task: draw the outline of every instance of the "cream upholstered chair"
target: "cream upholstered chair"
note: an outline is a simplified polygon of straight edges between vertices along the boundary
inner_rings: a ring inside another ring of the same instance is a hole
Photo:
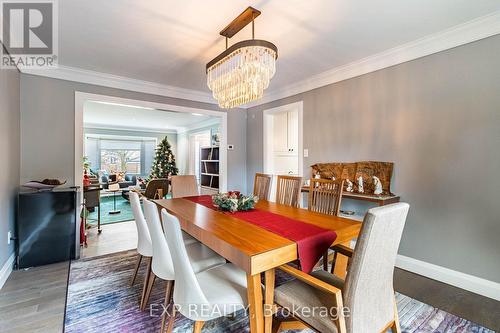
[[[131,190],[130,195],[130,203],[132,210],[137,230],[138,239],[137,246],[138,258],[132,279],[130,285],[132,286],[134,283],[143,257],[146,257],[148,260],[148,267],[147,271],[151,270],[150,269],[152,253],[153,253],[151,240],[147,225],[142,210],[141,210],[139,194]],[[141,304],[142,304],[144,296],[146,289],[146,280],[143,287],[143,291],[141,297]]]
[[[155,281],[156,277],[168,281],[167,284],[165,301],[167,305],[170,298],[171,291],[173,288],[173,281],[175,277],[171,254],[162,228],[158,209],[156,204],[148,200],[143,200],[145,216],[152,242],[153,253],[151,269],[148,279],[147,289],[141,309],[144,310],[148,301],[153,286]],[[188,262],[195,272],[199,272],[218,265],[225,264],[225,259],[217,254],[209,248],[198,242],[193,243],[188,239],[189,244],[185,245],[187,249]],[[186,244],[184,238],[181,233],[181,238],[182,244]],[[163,317],[162,328],[164,327],[165,317]]]
[[[195,196],[199,195],[199,191],[195,175],[178,175],[171,177],[171,184],[172,198],[177,198],[191,196]]]
[[[276,203],[277,203],[294,207],[299,207],[300,203],[299,202],[302,184],[302,177],[291,176],[279,175],[277,178]]]
[[[289,266],[281,266],[283,270],[298,278],[275,289],[275,301],[278,305],[289,309],[311,307],[345,308],[349,309],[349,316],[341,316],[335,320],[329,315],[320,316],[296,317],[318,332],[381,333],[391,328],[393,332],[400,332],[399,323],[393,288],[393,274],[398,248],[409,208],[407,203],[398,203],[370,209],[365,217],[359,237],[352,255],[352,260],[349,266],[345,282],[324,270],[314,272],[310,275]]]
[[[254,184],[253,195],[256,196],[261,200],[269,200],[269,196],[271,188],[272,179],[272,175],[260,173],[256,173],[255,176],[254,180]]]
[[[180,313],[186,317],[195,321],[194,332],[201,332],[204,322],[233,313],[246,307],[247,303],[247,284],[246,273],[232,264],[228,263],[197,273],[189,263],[188,249],[183,243],[181,229],[178,219],[163,209],[162,213],[168,245],[171,251],[173,263],[175,270],[175,289],[173,293],[173,300]],[[174,307],[169,323],[167,332],[171,332],[174,323],[176,307]]]

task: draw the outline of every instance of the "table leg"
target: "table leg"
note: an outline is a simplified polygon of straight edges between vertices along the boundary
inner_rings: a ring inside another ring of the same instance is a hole
[[[337,257],[335,262],[334,273],[337,276],[343,279],[345,278],[347,271],[348,257],[339,253],[337,253]],[[340,244],[349,247],[350,245],[350,241]]]
[[[264,328],[263,303],[262,291],[261,282],[261,274],[257,274],[253,275],[247,274],[247,292],[249,308],[250,333],[262,333]]]
[[[275,269],[271,269],[265,272],[265,290],[264,313],[264,333],[272,333],[273,313],[274,298],[275,278]]]

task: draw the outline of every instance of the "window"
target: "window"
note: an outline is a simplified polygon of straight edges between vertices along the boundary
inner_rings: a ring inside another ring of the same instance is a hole
[[[135,174],[141,174],[141,154],[140,150],[117,150],[101,149],[101,169],[106,171],[110,174],[121,172]]]
[[[108,137],[99,137],[87,136],[85,143],[85,153],[91,164],[91,169],[96,172],[101,171],[109,174],[122,173],[133,174],[143,176],[148,176],[153,160],[157,141],[153,138],[137,138],[106,136]]]

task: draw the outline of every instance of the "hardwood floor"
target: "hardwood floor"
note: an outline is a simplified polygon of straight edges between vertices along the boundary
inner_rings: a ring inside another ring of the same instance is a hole
[[[69,263],[60,263],[41,267],[13,272],[0,292],[0,332],[12,333],[23,332],[49,333],[56,332],[62,332],[63,326]],[[395,289],[400,292],[411,297],[482,325],[493,330],[500,332],[500,302],[405,271],[396,268],[394,277]],[[137,236],[133,222],[126,222],[103,226],[103,233],[98,236],[95,228],[90,231],[88,248],[83,249],[82,257],[97,256],[134,248]]]
[[[14,271],[10,276],[0,292],[0,332],[41,332],[45,333],[62,332],[63,326],[67,284],[69,268],[69,262],[65,262],[26,270]]]
[[[394,286],[396,290],[408,296],[453,314],[460,317],[480,324],[497,332],[500,332],[500,302],[453,286],[449,285],[400,269],[396,269],[394,276]]]
[[[137,231],[134,221],[126,221],[128,222],[123,222],[105,225],[102,226],[102,234],[97,234],[97,228],[88,229],[87,234],[88,239],[87,241],[88,245],[86,248],[82,248],[81,254],[81,258],[86,258],[108,254],[133,249],[135,249],[137,245]]]

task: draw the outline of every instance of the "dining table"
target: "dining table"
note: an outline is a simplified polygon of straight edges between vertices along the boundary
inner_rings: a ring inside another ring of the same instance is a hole
[[[209,208],[186,198],[154,200],[159,209],[165,209],[180,220],[181,229],[247,273],[247,291],[249,310],[250,331],[254,333],[271,332],[272,324],[272,312],[264,309],[271,309],[274,302],[275,269],[285,264],[298,260],[298,251],[296,242],[236,217],[232,214]],[[260,200],[255,206],[256,210],[264,211],[317,226],[324,229],[334,231],[337,236],[332,244],[349,245],[352,239],[358,236],[361,226],[361,222],[345,218],[313,212],[306,209],[292,207],[268,201]],[[334,274],[342,278],[346,276],[348,258],[338,253]],[[264,282],[265,288],[263,292],[261,278],[264,273]]]

